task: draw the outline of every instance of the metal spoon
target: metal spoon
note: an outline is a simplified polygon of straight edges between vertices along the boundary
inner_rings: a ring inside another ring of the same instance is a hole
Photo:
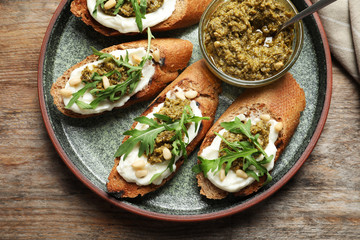
[[[307,8],[302,11],[283,24],[282,24],[278,30],[275,34],[276,35],[284,29],[296,22],[309,15],[328,5],[332,3],[337,0],[321,0],[319,1]]]

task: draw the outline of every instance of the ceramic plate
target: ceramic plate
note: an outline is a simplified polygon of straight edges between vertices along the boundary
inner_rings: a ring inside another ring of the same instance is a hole
[[[53,100],[50,94],[51,84],[70,67],[91,54],[90,46],[101,49],[117,44],[142,38],[147,36],[105,37],[96,32],[70,13],[70,1],[62,1],[55,13],[51,21],[45,36],[39,62],[38,83],[40,104],[45,124],[50,137],[59,154],[71,171],[85,184],[97,194],[115,205],[133,212],[153,218],[177,221],[194,221],[210,219],[226,216],[243,210],[265,199],[286,183],[295,173],[307,158],[314,147],[319,137],[325,122],[330,102],[332,81],[331,76],[331,63],[329,51],[325,35],[318,17],[309,17],[304,21],[305,27],[305,40],[302,52],[298,60],[290,71],[301,86],[305,91],[307,106],[301,117],[300,123],[292,139],[272,171],[273,181],[254,194],[244,198],[236,198],[230,197],[220,201],[208,200],[200,195],[195,176],[191,171],[192,166],[196,163],[197,150],[195,150],[176,176],[162,188],[141,198],[123,200],[114,198],[107,194],[105,185],[110,171],[113,165],[113,156],[123,138],[122,132],[128,130],[133,121],[132,119],[142,113],[148,103],[142,103],[123,110],[116,110],[97,117],[86,119],[73,119],[65,116],[59,112],[53,104]],[[197,25],[186,29],[154,34],[156,38],[165,37],[176,37],[190,40],[194,45],[194,49],[190,64],[201,58],[197,37]],[[243,90],[224,83],[216,118],[218,118],[239,94]],[[302,1],[293,1],[300,11],[307,5]]]

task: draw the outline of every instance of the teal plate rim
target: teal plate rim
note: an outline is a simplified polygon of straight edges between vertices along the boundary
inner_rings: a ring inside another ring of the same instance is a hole
[[[227,209],[209,213],[189,215],[173,215],[155,212],[139,208],[135,206],[123,202],[111,196],[99,188],[92,182],[80,171],[66,154],[59,141],[51,124],[45,101],[43,81],[43,73],[46,56],[46,52],[53,28],[65,6],[71,2],[68,0],[62,0],[51,19],[46,31],[41,48],[38,65],[38,93],[40,106],[43,119],[46,129],[53,144],[56,150],[66,165],[74,175],[90,189],[104,199],[114,205],[131,212],[139,215],[159,220],[175,221],[182,222],[188,222],[210,220],[228,216],[245,210],[264,200],[273,194],[288,182],[292,178],[312,152],[319,138],[325,124],[327,116],[329,111],[332,91],[332,67],[330,51],[325,32],[318,14],[313,15],[314,23],[316,24],[318,33],[322,42],[321,47],[324,55],[323,72],[326,76],[325,82],[326,86],[323,90],[324,98],[321,113],[314,131],[311,138],[302,154],[293,166],[279,180],[270,187],[264,191],[260,192],[254,196],[249,200],[244,202],[239,205]],[[307,5],[311,5],[310,0],[303,0]]]

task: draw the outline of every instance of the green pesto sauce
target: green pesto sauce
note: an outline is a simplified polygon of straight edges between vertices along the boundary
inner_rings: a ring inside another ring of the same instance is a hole
[[[292,53],[292,45],[294,34],[293,27],[290,27],[273,37],[272,36],[276,31],[280,25],[293,16],[292,12],[286,10],[284,6],[277,0],[231,0],[224,3],[214,12],[204,30],[205,31],[204,40],[206,49],[208,53],[217,67],[227,74],[240,79],[250,81],[264,79],[270,77],[281,70],[289,58]]]

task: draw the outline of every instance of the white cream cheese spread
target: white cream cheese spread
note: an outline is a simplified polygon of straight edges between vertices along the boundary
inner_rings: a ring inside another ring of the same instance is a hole
[[[113,16],[108,15],[103,12],[99,5],[96,16],[92,15],[96,4],[96,0],[87,0],[88,9],[93,18],[97,21],[104,26],[114,29],[122,33],[139,32],[138,26],[135,21],[135,17],[123,17],[119,15]],[[159,23],[164,21],[170,17],[175,9],[176,0],[165,0],[162,6],[154,12],[145,14],[145,19],[142,20],[143,29],[154,26]]]
[[[100,113],[106,111],[110,111],[114,108],[123,106],[130,98],[133,95],[145,88],[148,84],[155,72],[155,67],[152,61],[147,61],[144,65],[142,71],[142,76],[137,86],[134,91],[130,94],[125,95],[120,99],[116,101],[112,102],[107,99],[103,101],[94,109],[84,109],[80,108],[77,104],[73,104],[69,109],[74,112],[81,114],[93,114]],[[76,86],[70,86],[69,82],[75,78],[80,78],[83,70],[87,67],[90,69],[104,61],[100,60],[82,66],[76,69],[72,72],[68,81],[64,88],[69,90],[73,93],[77,92],[86,85],[82,82]],[[146,55],[146,50],[143,48],[136,48],[138,49],[117,50],[109,53],[115,57],[126,56],[126,51],[130,55],[135,54],[141,58]],[[96,98],[88,90],[79,100],[89,104]],[[63,101],[66,107],[72,97],[63,97]],[[131,56],[128,61],[133,64]]]
[[[207,173],[207,177],[213,184],[219,188],[228,192],[236,192],[249,185],[255,181],[253,177],[244,178],[238,177],[234,171],[230,169],[223,181],[220,180],[220,170],[216,174],[210,171]],[[270,119],[269,122],[270,123],[269,142],[264,150],[269,156],[273,155],[272,161],[270,163],[263,165],[268,171],[272,170],[274,166],[274,161],[277,149],[275,143],[278,137],[278,132],[274,128],[278,122],[273,119]],[[221,138],[218,136],[216,136],[210,145],[204,149],[200,155],[202,157],[209,160],[219,158],[219,151],[221,142]],[[251,121],[252,125],[255,125],[261,119],[258,117],[250,116],[250,118],[246,118],[242,113],[238,116],[241,121],[248,119],[252,120]],[[218,133],[222,136],[227,130],[223,129]],[[258,174],[258,171],[252,166],[248,167]],[[264,158],[262,154],[256,161],[260,161]]]
[[[151,164],[147,161],[147,157],[144,155],[138,158],[139,146],[138,144],[129,154],[126,159],[120,158],[119,164],[117,168],[118,173],[128,182],[132,182],[138,185],[149,185],[151,179],[155,174],[163,172],[167,167],[170,160],[159,163]],[[140,159],[146,162],[144,169],[148,170],[148,174],[144,177],[140,178],[136,177],[132,164]],[[197,135],[201,125],[195,130],[195,124],[191,123],[188,129],[189,140],[185,135],[184,142],[189,144]],[[197,105],[195,100],[191,100],[190,106],[195,116],[203,117],[201,111]],[[158,185],[166,178],[171,174],[170,170],[168,169],[152,182],[153,184]],[[167,98],[172,99],[176,98],[175,95],[175,91],[182,92],[184,91],[180,88],[176,87],[173,91],[169,91],[166,95]],[[155,107],[154,107],[152,112],[147,115],[148,118],[154,118],[153,114],[158,112],[165,103],[162,103]],[[138,123],[136,126],[136,129],[147,129],[148,125]],[[176,156],[173,168],[174,172],[176,168],[175,162],[181,157],[180,156]]]

